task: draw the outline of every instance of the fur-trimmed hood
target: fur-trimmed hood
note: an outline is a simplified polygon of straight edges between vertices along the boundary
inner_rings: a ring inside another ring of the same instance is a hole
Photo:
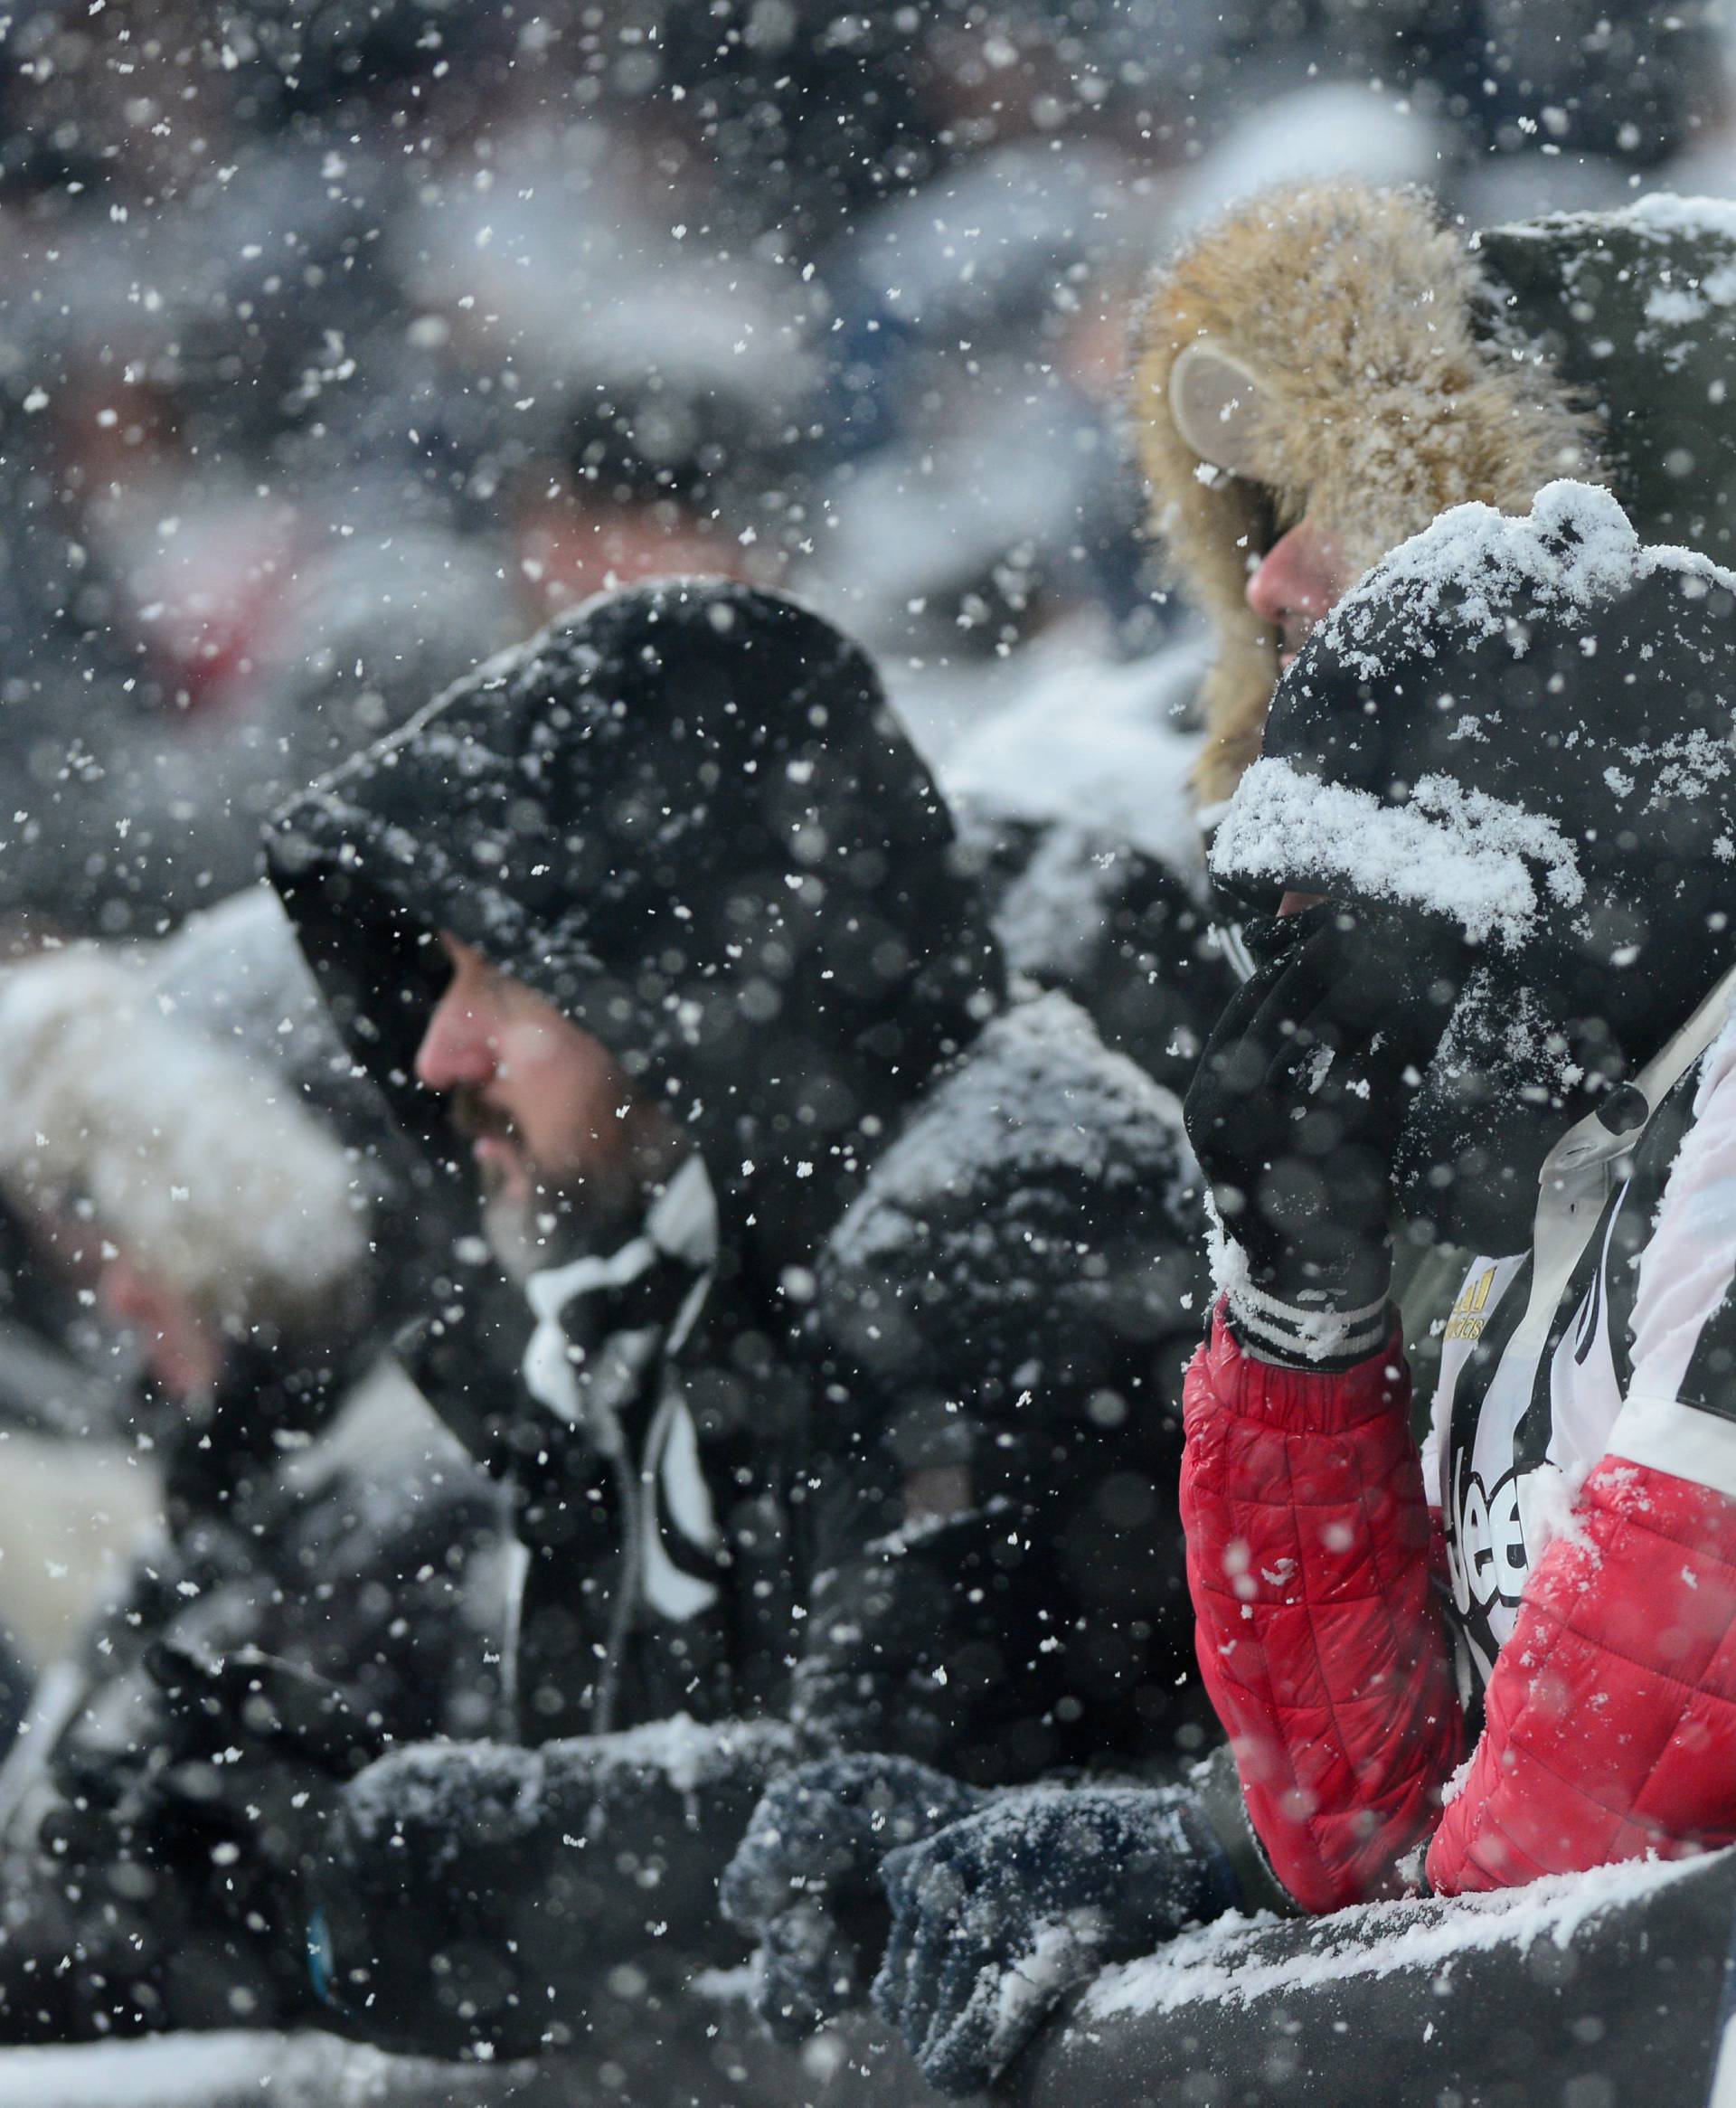
[[[1203,698],[1210,736],[1194,779],[1203,801],[1225,798],[1257,751],[1278,668],[1276,639],[1245,604],[1249,562],[1306,511],[1336,538],[1359,572],[1451,506],[1474,499],[1523,514],[1540,487],[1561,476],[1599,480],[1595,416],[1577,405],[1548,358],[1508,331],[1477,253],[1458,232],[1441,226],[1426,194],[1338,182],[1265,195],[1241,206],[1198,238],[1157,278],[1142,321],[1133,383],[1137,440],[1153,500],[1153,523],[1182,584],[1215,625],[1218,651]],[[1206,465],[1184,440],[1169,410],[1170,373],[1182,351],[1204,339],[1230,354],[1258,379],[1260,396],[1250,421],[1250,473],[1236,477]]]

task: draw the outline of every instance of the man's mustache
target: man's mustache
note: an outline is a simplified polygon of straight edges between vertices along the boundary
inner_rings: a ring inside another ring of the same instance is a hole
[[[460,1085],[449,1095],[448,1111],[451,1123],[459,1135],[468,1140],[492,1138],[510,1140],[516,1138],[515,1125],[505,1112],[489,1103],[475,1087]]]

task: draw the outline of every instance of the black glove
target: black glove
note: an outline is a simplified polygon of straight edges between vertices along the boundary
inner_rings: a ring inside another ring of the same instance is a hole
[[[982,1807],[989,1797],[909,1758],[859,1754],[807,1763],[774,1782],[763,1795],[720,1885],[723,1914],[762,1942],[756,2008],[770,2032],[783,2041],[800,2042],[840,2010],[861,2000],[866,1985],[863,1957],[880,1952],[888,1924],[878,1876],[885,1855],[924,1838]]]
[[[1392,1159],[1414,1090],[1439,1042],[1458,983],[1458,944],[1429,931],[1323,903],[1297,915],[1248,924],[1244,932],[1260,965],[1215,1026],[1184,1104],[1186,1130],[1211,1188],[1223,1238],[1217,1266],[1237,1337],[1264,1360],[1341,1368],[1378,1350],[1387,1339]]]
[[[531,2054],[580,2032],[614,1966],[626,1962],[676,1988],[696,1969],[738,1962],[741,1946],[717,1920],[718,1877],[767,1780],[793,1747],[787,1725],[772,1721],[698,1725],[679,1719],[609,1735],[573,1737],[533,1749],[486,1743],[409,1744],[362,1772],[338,1796],[315,1885],[308,1955],[317,1988],[351,2032],[388,2047],[448,2056],[479,2048],[507,2057]]]
[[[253,1881],[262,1873],[278,1887],[286,1937],[300,1967],[308,1882],[323,1849],[326,1822],[341,1785],[382,1754],[389,1740],[337,1685],[302,1667],[248,1646],[214,1659],[167,1641],[148,1650],[145,1665],[163,1694],[170,1718],[169,1761],[156,1776],[150,1791],[160,1817],[232,1843],[245,1857]]]
[[[305,1948],[309,1876],[322,1841],[326,1815],[340,1782],[381,1748],[381,1739],[336,1687],[307,1671],[248,1647],[219,1659],[173,1641],[147,1649],[149,1738],[128,1754],[71,1742],[54,1758],[61,1798],[42,1818],[38,1841],[62,1880],[92,1895],[146,1900],[164,1952],[160,1969],[174,1976],[190,1935],[169,1931],[172,1909],[186,1911],[198,1940],[227,1944],[234,1981],[254,1973],[261,2006],[280,2018],[309,2005]]]
[[[901,2032],[927,2082],[943,2094],[970,2094],[987,2087],[1032,2037],[1061,1997],[1109,1962],[1148,1952],[1190,1923],[1209,1921],[1240,1904],[1240,1890],[1224,1852],[1186,1789],[1040,1788],[1010,1794],[926,1840],[891,1854],[881,1869],[893,1927],[871,1996],[878,2011]]]

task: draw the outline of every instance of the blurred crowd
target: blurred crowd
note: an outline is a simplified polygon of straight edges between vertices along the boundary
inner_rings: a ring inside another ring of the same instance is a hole
[[[1544,209],[1616,206],[1655,188],[1736,195],[1736,137],[1714,12],[1576,0],[962,0],[849,11],[832,0],[629,0],[539,14],[512,0],[260,0],[250,6],[77,0],[16,10],[0,35],[0,942],[12,957],[99,937],[118,958],[0,1002],[0,1423],[14,1450],[121,1433],[149,1482],[111,1509],[166,1514],[176,1546],[89,1643],[110,1659],[138,1624],[221,1654],[236,1529],[283,1546],[272,1651],[373,1665],[378,1707],[401,1738],[487,1729],[498,1659],[500,1501],[413,1399],[370,1391],[381,1347],[466,1238],[413,1162],[369,1154],[371,1278],[359,1292],[354,1213],[339,1206],[312,1249],[274,1244],[275,1180],[294,1183],[303,1227],[376,1139],[288,938],[257,896],[183,926],[251,885],[271,810],[495,653],[602,588],[696,571],[795,592],[869,648],[987,871],[1014,972],[1085,996],[1102,1035],[1164,1082],[1183,1081],[1215,999],[1102,963],[1107,840],[1147,918],[1200,864],[1187,794],[1203,639],[1154,563],[1122,422],[1128,320],[1150,268],[1186,232],[1260,185],[1321,175],[1426,184],[1472,227]],[[76,1603],[43,1610],[32,1517],[0,1501],[11,1715]],[[113,1747],[175,1746],[174,1687],[157,1667],[111,1722]],[[287,1483],[279,1465],[359,1393],[360,1432]],[[417,1513],[365,1496],[413,1454],[431,1489]],[[0,1831],[31,1787],[0,1774]],[[296,1575],[318,1571],[327,1595],[295,1609]],[[332,1590],[356,1594],[356,1621],[326,1622]],[[143,1368],[116,1348],[129,1333],[152,1342]],[[314,1113],[260,1080],[288,1073]],[[259,1640],[257,1574],[241,1623]],[[310,1308],[320,1354],[297,1352]]]
[[[258,823],[278,795],[380,732],[478,657],[609,581],[696,568],[795,587],[874,648],[929,743],[940,748],[1021,685],[1004,662],[1078,617],[1110,660],[1154,652],[1179,619],[1149,572],[1117,414],[1127,303],[1154,257],[1237,192],[1301,174],[1424,181],[1477,225],[1533,208],[1617,203],[1654,184],[1718,190],[1726,114],[1718,28],[1699,11],[1426,0],[1223,10],[1192,0],[1005,0],[849,12],[826,0],[638,1],[545,14],[471,0],[377,0],[209,8],[111,3],[21,9],[0,43],[0,472],[8,502],[0,581],[0,749],[16,788],[1,821],[0,912],[43,929],[149,936],[254,874]]]

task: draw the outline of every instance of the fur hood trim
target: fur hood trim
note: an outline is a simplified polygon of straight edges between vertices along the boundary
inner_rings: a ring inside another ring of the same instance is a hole
[[[1218,648],[1203,696],[1208,738],[1194,779],[1203,801],[1222,799],[1257,753],[1277,671],[1277,641],[1245,605],[1249,560],[1306,512],[1335,537],[1359,574],[1445,510],[1473,499],[1523,515],[1542,486],[1562,476],[1599,481],[1591,421],[1533,349],[1494,333],[1494,309],[1475,259],[1422,193],[1336,182],[1268,194],[1241,205],[1195,240],[1156,279],[1135,348],[1133,409],[1139,450],[1153,497],[1153,525],[1180,583],[1213,623]],[[1207,339],[1258,376],[1260,395],[1247,423],[1248,477],[1208,467],[1180,436],[1169,409],[1170,370],[1184,348]]]
[[[229,1329],[268,1324],[289,1329],[329,1311],[367,1255],[365,1190],[342,1148],[297,1101],[288,1082],[169,1017],[143,971],[83,945],[52,958],[33,959],[0,976],[0,1185],[24,1207],[90,1214],[94,1228],[144,1271],[188,1295],[202,1316]]]

